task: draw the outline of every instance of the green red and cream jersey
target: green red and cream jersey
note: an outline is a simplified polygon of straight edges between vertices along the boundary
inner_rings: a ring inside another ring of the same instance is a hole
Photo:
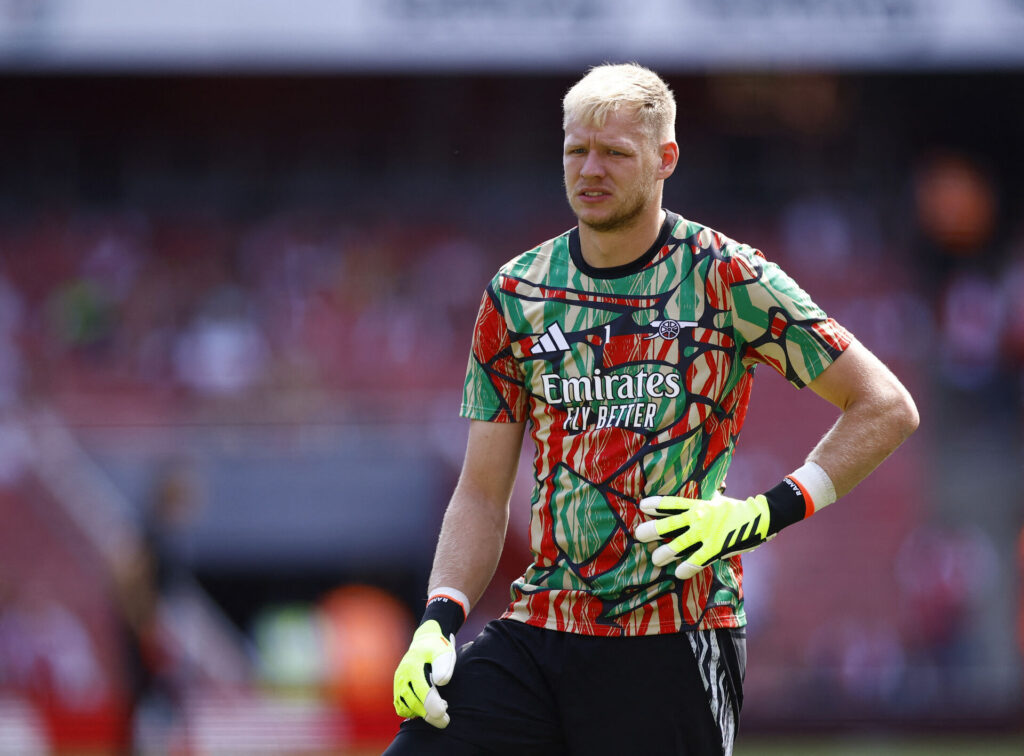
[[[686,582],[674,578],[673,566],[656,567],[650,557],[658,543],[644,544],[631,537],[636,525],[648,518],[637,509],[643,496],[668,495],[708,498],[723,484],[744,419],[756,363],[767,363],[799,388],[814,379],[849,345],[851,336],[813,303],[791,278],[758,251],[669,212],[657,242],[635,262],[615,268],[591,268],[582,257],[576,228],[504,264],[487,288],[478,314],[460,414],[479,421],[528,422],[535,447],[530,538],[533,561],[511,588],[511,602],[504,616],[542,627],[589,635],[641,635],[744,625],[741,558],[723,559]]]

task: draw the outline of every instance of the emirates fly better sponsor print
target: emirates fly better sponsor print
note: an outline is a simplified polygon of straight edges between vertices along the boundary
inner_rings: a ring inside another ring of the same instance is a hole
[[[591,426],[600,429],[607,427],[620,427],[649,430],[654,428],[658,404],[645,399],[677,398],[682,392],[681,377],[677,372],[665,373],[641,369],[636,375],[607,373],[596,367],[591,375],[564,377],[557,373],[546,373],[541,376],[544,399],[550,406],[562,405],[567,413],[562,428],[569,432],[579,432]],[[683,328],[697,325],[691,321],[662,320],[650,323],[658,331],[647,338],[676,339]],[[566,343],[560,329],[555,323],[538,343],[536,353],[543,353],[547,345],[545,339],[557,347]]]

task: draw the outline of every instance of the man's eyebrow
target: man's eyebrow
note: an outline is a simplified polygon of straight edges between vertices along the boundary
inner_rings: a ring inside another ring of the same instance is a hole
[[[633,150],[637,148],[633,142],[628,140],[619,140],[599,139],[595,143],[599,146],[623,150]],[[590,143],[590,139],[570,137],[567,136],[564,140],[564,146],[588,146]]]
[[[599,140],[597,143],[599,146],[620,151],[633,151],[637,148],[633,143],[628,141],[608,140]]]

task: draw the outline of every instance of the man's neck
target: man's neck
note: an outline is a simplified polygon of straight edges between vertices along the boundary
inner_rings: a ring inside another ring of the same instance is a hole
[[[656,241],[660,233],[665,217],[665,212],[658,206],[656,211],[637,218],[637,222],[624,229],[607,232],[599,232],[582,223],[578,225],[579,230],[580,250],[586,263],[596,268],[610,268],[628,264],[641,257]]]

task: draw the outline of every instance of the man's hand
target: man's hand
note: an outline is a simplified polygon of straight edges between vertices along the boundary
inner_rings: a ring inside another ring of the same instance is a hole
[[[396,669],[394,680],[394,704],[397,715],[404,717],[421,717],[428,723],[440,729],[446,728],[450,720],[447,711],[447,702],[438,694],[437,686],[448,684],[454,670],[456,655],[454,634],[446,639],[437,620],[427,620],[414,633],[410,647]]]
[[[663,566],[677,559],[683,559],[674,572],[679,579],[689,579],[716,560],[752,549],[774,536],[769,531],[771,516],[768,500],[763,494],[739,501],[717,493],[710,501],[667,496],[652,496],[640,501],[640,509],[646,514],[662,518],[640,524],[635,531],[635,537],[642,542],[666,540],[652,555],[654,565]]]

